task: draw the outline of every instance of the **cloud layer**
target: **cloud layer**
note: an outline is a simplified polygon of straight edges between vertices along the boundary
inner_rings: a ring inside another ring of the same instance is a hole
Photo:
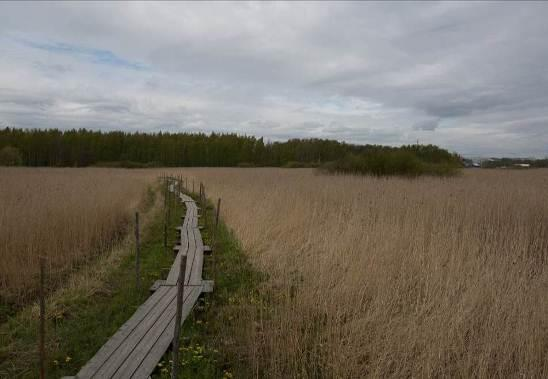
[[[415,142],[434,143],[467,155],[548,155],[548,7],[548,3],[339,3],[47,3],[21,4],[0,2],[0,124],[31,128],[55,127],[137,131],[231,131],[274,139],[301,137],[331,138],[354,143],[402,144]]]

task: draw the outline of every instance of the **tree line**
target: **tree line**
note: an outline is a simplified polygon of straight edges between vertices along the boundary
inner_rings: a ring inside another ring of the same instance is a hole
[[[128,133],[119,131],[105,132],[88,130],[28,129],[5,128],[0,130],[0,164],[7,164],[31,166],[73,167],[100,166],[123,167],[217,166],[242,166],[316,167],[352,156],[367,157],[380,157],[400,152],[407,152],[399,160],[418,159],[425,162],[436,162],[452,160],[455,155],[432,145],[417,145],[403,146],[399,148],[375,145],[357,145],[325,139],[293,139],[283,142],[266,142],[261,138],[230,133],[225,134],[215,133]]]

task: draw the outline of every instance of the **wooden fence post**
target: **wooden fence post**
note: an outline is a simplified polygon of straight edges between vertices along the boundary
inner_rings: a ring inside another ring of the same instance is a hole
[[[171,192],[169,188],[168,189],[168,195],[167,212],[166,217],[167,221],[166,222],[169,227],[170,214],[171,196]],[[167,249],[167,246],[166,247]]]
[[[168,184],[167,175],[165,178],[164,204],[164,250],[167,254],[167,208],[168,204],[167,202],[169,189],[168,191]]]
[[[135,267],[136,271],[136,286],[137,290],[140,290],[140,245],[139,224],[139,212],[135,212],[135,229],[136,251],[136,263]]]
[[[213,241],[212,245],[213,251],[213,278],[216,283],[217,279],[216,259],[217,253],[217,238],[219,221],[221,204],[221,198],[218,198],[217,206],[216,210],[215,223],[213,234]]]
[[[186,272],[186,255],[181,255],[181,259],[179,276],[178,283],[177,294],[176,313],[174,330],[174,334],[172,346],[172,351],[173,355],[172,358],[173,362],[171,379],[178,379],[179,365],[179,346],[181,325],[183,302],[184,304],[184,283]]]
[[[204,184],[202,195],[203,193],[202,203],[203,213],[204,225],[204,229],[207,229],[207,223],[208,225],[207,218],[207,204],[206,197],[205,186]]]
[[[40,363],[40,378],[45,379],[45,363],[46,359],[45,348],[45,322],[46,318],[45,311],[46,313],[45,306],[45,257],[40,257],[40,284],[39,303],[40,313],[39,336],[39,341]]]
[[[216,211],[215,223],[215,227],[214,232],[216,236],[217,233],[218,226],[219,222],[219,219],[221,203],[221,198],[218,198],[217,206]]]

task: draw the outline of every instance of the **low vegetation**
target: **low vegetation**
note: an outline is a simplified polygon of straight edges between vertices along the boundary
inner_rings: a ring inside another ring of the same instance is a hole
[[[383,147],[371,148],[359,153],[349,153],[342,158],[322,165],[322,170],[332,173],[367,174],[377,176],[389,176],[393,175],[413,177],[422,175],[445,176],[456,175],[462,166],[460,158],[456,155],[432,145],[410,145],[397,148]]]
[[[47,377],[61,377],[75,374],[134,312],[137,307],[148,297],[150,285],[157,279],[163,279],[173,260],[172,250],[165,251],[163,242],[163,215],[160,198],[152,194],[148,204],[141,214],[142,243],[141,254],[141,288],[137,289],[135,280],[134,239],[131,233],[106,254],[87,262],[86,266],[66,278],[62,287],[51,292],[46,305],[47,320],[46,327],[46,367]],[[25,308],[0,326],[0,378],[34,378],[38,376],[38,354],[37,350],[38,312],[36,305]],[[171,226],[180,221],[180,212],[171,212]],[[170,245],[174,244],[174,232],[169,240]]]
[[[548,173],[544,170],[469,170],[456,177],[422,177],[412,181],[406,178],[346,175],[318,175],[314,169],[240,168],[197,168],[180,171],[189,183],[203,181],[211,200],[222,197],[221,214],[232,231],[222,226],[213,260],[207,258],[204,277],[217,280],[215,287],[185,325],[181,349],[184,377],[414,377],[548,377],[548,301],[546,295],[548,252]],[[69,281],[69,291],[51,297],[48,309],[55,310],[49,322],[49,370],[56,375],[73,374],[132,312],[147,294],[134,292],[131,278],[134,273],[130,256],[114,253],[95,255],[94,243],[87,251],[71,256],[61,249],[49,251],[61,268],[73,265],[78,273],[99,266],[108,270],[93,290],[71,291],[71,287],[84,288],[95,280]],[[102,200],[122,214],[141,202],[141,195],[160,170],[70,170],[4,169],[0,178],[22,176],[5,188],[30,182],[33,189],[40,184],[57,204],[47,214],[38,213],[43,226],[52,220],[57,209],[78,206],[71,198],[71,190],[87,188],[86,211],[92,213]],[[0,371],[32,377],[36,355],[36,307],[27,307],[0,327]],[[145,240],[144,286],[162,275],[163,259],[158,247],[161,243],[161,224],[151,224],[151,234]],[[33,293],[24,282],[12,274],[8,293]],[[19,211],[31,216],[12,191],[3,193],[4,204],[18,204]],[[161,378],[169,375],[170,356],[166,355],[154,375]],[[78,234],[78,217],[63,226]],[[36,275],[23,272],[35,266],[16,268],[31,281]],[[116,229],[87,226],[82,229],[107,232]],[[210,230],[202,230],[206,243],[213,244]],[[97,221],[114,215],[97,211]],[[50,239],[64,230],[59,227],[51,229]],[[68,189],[52,186],[64,180]],[[9,233],[21,240],[25,233]],[[29,189],[26,196],[39,196]],[[103,188],[113,191],[108,197]],[[126,232],[131,224],[126,217]]]
[[[96,169],[47,169],[25,168],[0,168],[0,257],[0,321],[35,297],[38,279],[40,255],[46,257],[50,274],[49,288],[56,288],[65,277],[109,249],[127,233],[134,211],[147,200],[147,187],[155,182],[157,174],[151,171],[135,171]]]
[[[234,304],[234,317],[245,331],[227,329],[225,351],[232,351],[238,362],[248,362],[252,374],[236,372],[234,377],[335,377],[340,378],[373,377],[546,377],[548,373],[548,299],[546,295],[548,252],[548,174],[545,170],[523,171],[467,171],[460,176],[448,178],[426,177],[418,179],[315,175],[312,170],[254,169],[190,169],[187,174],[205,182],[211,197],[222,197],[225,220],[235,231],[255,267],[269,276],[261,288],[263,298]]]
[[[23,163],[23,159],[19,149],[8,145],[0,149],[0,166],[21,166]]]

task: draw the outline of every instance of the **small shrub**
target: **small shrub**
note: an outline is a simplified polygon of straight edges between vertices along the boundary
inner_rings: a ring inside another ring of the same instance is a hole
[[[333,173],[367,174],[375,176],[398,176],[415,177],[423,175],[442,176],[449,176],[457,174],[461,164],[457,156],[432,145],[425,146],[404,146],[400,148],[392,148],[372,149],[359,153],[350,153],[338,160],[326,163],[321,168],[324,172]]]
[[[21,166],[23,163],[22,155],[19,149],[15,147],[10,146],[6,146],[0,150],[0,166]]]

